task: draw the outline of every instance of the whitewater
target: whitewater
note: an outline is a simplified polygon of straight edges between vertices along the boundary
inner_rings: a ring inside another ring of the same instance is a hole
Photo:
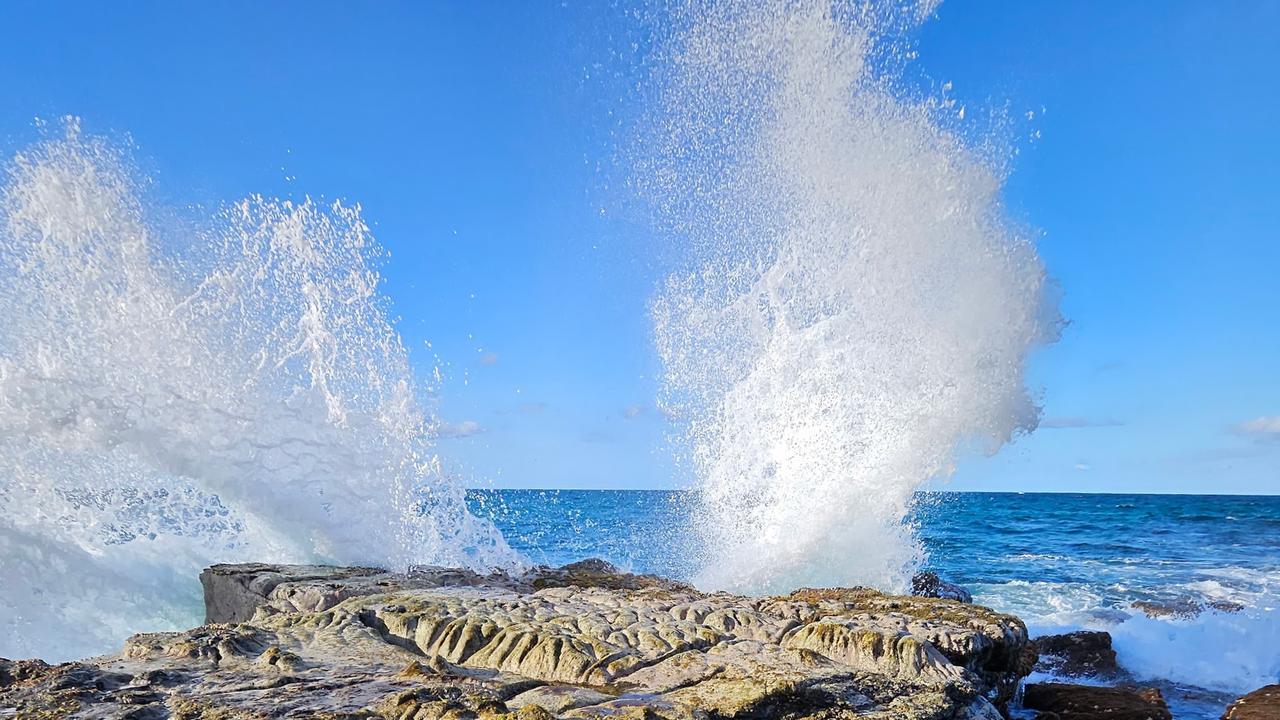
[[[176,223],[173,210],[148,203],[149,182],[132,167],[126,147],[83,134],[74,118],[8,163],[0,205],[0,477],[0,656],[68,659],[113,650],[132,631],[189,627],[202,619],[198,572],[212,562],[259,561],[367,564],[403,568],[414,562],[486,568],[518,566],[521,561],[492,526],[467,512],[462,485],[442,473],[430,443],[438,426],[416,385],[377,272],[384,256],[356,205],[252,196]]]
[[[1033,351],[1056,340],[1061,325],[1056,293],[1033,243],[1037,233],[1010,219],[1000,196],[1008,163],[999,143],[967,139],[957,126],[957,109],[933,94],[914,98],[899,87],[910,30],[932,12],[930,4],[903,8],[851,2],[767,2],[680,6],[665,23],[674,30],[659,45],[652,113],[637,156],[638,186],[652,199],[661,227],[684,244],[683,268],[670,276],[653,304],[655,336],[664,367],[663,403],[681,423],[676,440],[697,483],[702,586],[749,592],[779,592],[814,585],[865,585],[902,590],[925,557],[910,518],[916,490],[950,474],[963,450],[993,452],[1038,424],[1040,412],[1025,378]]]

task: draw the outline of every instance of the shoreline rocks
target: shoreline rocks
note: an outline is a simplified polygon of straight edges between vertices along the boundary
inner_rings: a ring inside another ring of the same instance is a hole
[[[1206,612],[1213,611],[1229,614],[1239,612],[1245,608],[1242,604],[1227,600],[1212,600],[1204,603],[1191,599],[1182,599],[1171,601],[1162,602],[1146,601],[1136,601],[1131,604],[1132,608],[1141,612],[1149,618],[1156,619],[1192,619]]]
[[[1254,691],[1240,698],[1231,704],[1222,716],[1222,720],[1274,720],[1280,717],[1280,684],[1272,684]]]
[[[1161,679],[1137,677],[1119,664],[1110,633],[1101,631],[1078,631],[1069,633],[1032,638],[1039,657],[1032,678],[1035,682],[1025,684],[1021,706],[1035,720],[1082,720],[1150,717],[1154,720],[1166,717],[1165,711],[1206,718],[1218,718],[1219,709],[1230,704],[1231,696],[1219,691]],[[1269,705],[1254,702],[1254,707],[1267,708],[1260,714],[1239,716],[1245,720],[1260,718],[1280,720],[1280,705]],[[1280,703],[1280,691],[1266,701]],[[1238,720],[1235,716],[1223,715],[1224,720]],[[1089,685],[1073,684],[1077,679]],[[1246,697],[1237,702],[1255,699]],[[1052,704],[1045,700],[1052,696]]]
[[[135,720],[306,717],[424,720],[451,718],[647,718],[677,720],[737,718],[916,720],[997,720],[1036,660],[1024,626],[1017,618],[956,600],[889,595],[862,588],[800,590],[785,596],[754,598],[703,592],[664,578],[624,573],[601,561],[593,560],[516,575],[421,567],[401,575],[377,569],[254,564],[213,566],[202,574],[209,624],[184,632],[146,633],[130,637],[121,653],[54,667],[35,661],[0,661],[0,709],[13,708],[19,717],[130,718]]]
[[[1038,637],[1033,640],[1039,656],[1035,671],[1062,677],[1092,677],[1100,679],[1117,679],[1125,674],[1118,664],[1110,634],[1104,631],[1078,631],[1071,633]]]
[[[1125,687],[1110,687],[1056,683],[1038,683],[1025,686],[1023,696],[1023,707],[1040,712],[1036,720],[1172,720],[1172,716],[1164,699],[1159,690],[1151,688]]]
[[[936,573],[927,571],[916,574],[912,579],[911,583],[913,596],[956,600],[960,602],[969,603],[973,602],[972,594],[962,586],[941,579]]]

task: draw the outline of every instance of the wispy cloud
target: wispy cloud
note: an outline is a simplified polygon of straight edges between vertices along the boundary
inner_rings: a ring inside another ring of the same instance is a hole
[[[1091,469],[1091,465],[1084,463],[1078,463],[1073,466],[1076,471],[1083,472],[1089,471]]]
[[[1055,417],[1046,417],[1040,422],[1039,427],[1049,429],[1090,428],[1122,426],[1122,422],[1113,419],[1097,418],[1090,418],[1078,416],[1057,416]]]
[[[633,419],[643,414],[646,410],[645,406],[636,404],[628,406],[623,409],[622,412],[623,417],[627,419]]]
[[[1230,429],[1237,434],[1247,436],[1262,441],[1280,442],[1280,414],[1271,416],[1262,416],[1236,424]]]
[[[489,352],[481,355],[478,362],[483,366],[492,366],[498,363],[499,357],[496,353]]]
[[[460,438],[473,436],[485,432],[485,428],[478,422],[474,420],[465,420],[457,423],[441,422],[437,427],[437,433],[438,437],[447,438]]]

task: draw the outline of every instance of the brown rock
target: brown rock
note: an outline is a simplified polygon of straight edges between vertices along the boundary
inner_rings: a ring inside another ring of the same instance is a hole
[[[1112,644],[1112,639],[1108,632],[1080,631],[1066,634],[1037,637],[1033,641],[1039,654],[1039,660],[1034,669],[1039,671],[1067,677],[1115,677],[1122,674]]]
[[[1213,600],[1203,604],[1195,600],[1189,599],[1181,599],[1166,602],[1136,601],[1130,606],[1139,610],[1149,617],[1155,619],[1169,618],[1186,619],[1193,618],[1209,610],[1227,613],[1234,613],[1245,609],[1242,604],[1227,600]]]
[[[1240,698],[1230,705],[1223,715],[1221,720],[1280,720],[1280,684],[1272,684],[1254,691]]]
[[[1203,606],[1193,600],[1175,600],[1166,602],[1142,601],[1134,601],[1131,606],[1153,619],[1168,618],[1192,618],[1197,616],[1204,610]]]
[[[1023,707],[1041,712],[1041,717],[1055,717],[1059,720],[1172,720],[1172,716],[1159,690],[1148,688],[1103,687],[1056,683],[1040,683],[1025,686],[1023,698]]]
[[[32,680],[48,674],[53,668],[45,662],[38,660],[22,660],[12,661],[0,657],[0,688]]]

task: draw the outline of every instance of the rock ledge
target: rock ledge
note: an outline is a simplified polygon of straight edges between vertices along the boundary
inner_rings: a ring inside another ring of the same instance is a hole
[[[120,654],[53,667],[38,661],[0,661],[0,716],[149,719],[215,717],[226,720],[293,717],[416,720],[479,718],[653,718],[675,720],[699,718],[867,718],[877,720],[996,720],[1036,660],[1022,621],[989,609],[948,599],[892,596],[861,588],[802,590],[787,596],[756,598],[704,593],[664,578],[623,573],[603,561],[589,560],[555,569],[541,568],[518,576],[425,566],[400,575],[378,569],[255,564],[214,566],[202,573],[208,624],[185,632],[139,634],[129,639]]]

